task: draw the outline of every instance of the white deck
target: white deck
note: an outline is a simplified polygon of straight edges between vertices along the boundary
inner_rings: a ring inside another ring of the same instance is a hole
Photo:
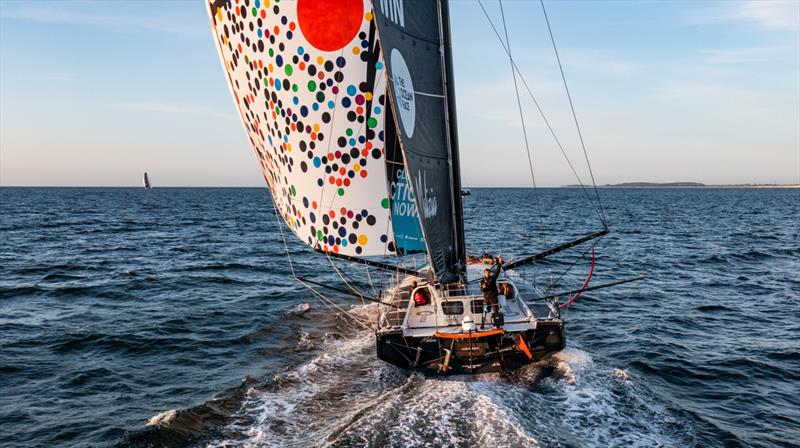
[[[433,336],[435,332],[455,334],[464,333],[462,322],[465,316],[471,316],[479,332],[483,322],[485,331],[496,328],[491,324],[491,313],[483,314],[483,296],[479,287],[479,280],[488,265],[468,265],[466,289],[463,285],[451,286],[444,291],[418,279],[408,278],[399,285],[395,291],[392,300],[404,308],[385,313],[382,327],[402,328],[403,336],[416,337]],[[536,306],[536,315],[524,299],[537,295],[533,289],[512,274],[503,272],[498,279],[498,287],[502,284],[510,284],[513,291],[507,295],[498,295],[498,302],[504,317],[503,329],[507,332],[515,332],[535,329],[537,320],[549,320],[558,313],[549,306],[542,307]],[[417,289],[425,289],[429,291],[430,303],[420,306],[409,300]],[[416,279],[418,283],[417,288],[411,287]]]

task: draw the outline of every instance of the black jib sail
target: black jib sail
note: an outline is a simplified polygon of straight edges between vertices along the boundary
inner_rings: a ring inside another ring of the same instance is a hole
[[[389,194],[392,226],[395,240],[395,251],[400,255],[407,255],[417,253],[425,253],[426,245],[422,231],[417,206],[407,173],[391,107],[387,107],[386,112],[386,120],[384,128],[384,145],[386,156],[387,180],[389,184]]]
[[[376,14],[376,22],[389,75],[390,99],[398,129],[403,130],[398,135],[405,160],[406,174],[413,191],[430,259],[437,279],[444,284],[460,280],[464,263],[463,226],[461,214],[460,177],[458,164],[451,76],[449,72],[449,28],[446,2],[434,1],[375,0],[373,9]]]

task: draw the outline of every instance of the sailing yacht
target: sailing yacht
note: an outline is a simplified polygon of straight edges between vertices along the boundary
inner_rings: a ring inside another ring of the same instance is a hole
[[[143,176],[143,185],[145,189],[151,189],[151,186],[148,174],[146,171]]]
[[[279,215],[295,237],[329,260],[340,259],[396,273],[398,281],[375,298],[349,286],[350,290],[296,277],[317,294],[327,288],[377,302],[382,310],[374,330],[379,358],[402,368],[440,374],[484,373],[514,370],[565,348],[566,336],[558,297],[542,299],[542,292],[525,283],[515,270],[552,254],[606,235],[607,229],[495,267],[491,257],[482,260],[467,254],[464,232],[461,179],[448,4],[447,0],[341,0],[333,1],[205,0],[215,41],[232,96]],[[486,268],[502,269],[497,281],[499,313],[488,312],[478,283]],[[423,254],[428,265],[418,270],[387,258]]]

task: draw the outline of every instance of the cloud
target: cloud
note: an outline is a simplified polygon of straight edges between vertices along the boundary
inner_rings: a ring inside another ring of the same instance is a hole
[[[739,107],[752,106],[765,103],[767,99],[763,93],[738,87],[728,86],[719,83],[691,81],[672,81],[664,84],[656,92],[656,98],[666,102],[685,106],[700,107],[713,107],[711,108],[738,106]]]
[[[171,20],[175,18],[158,16],[146,17],[139,15],[109,14],[98,12],[86,11],[84,7],[98,9],[95,4],[81,2],[69,3],[52,3],[44,2],[36,4],[21,3],[10,7],[7,2],[4,6],[1,16],[6,19],[45,23],[100,27],[117,32],[143,32],[154,31],[171,34],[189,34],[192,30],[180,25],[180,21]]]
[[[755,47],[730,48],[724,49],[700,50],[700,53],[707,56],[707,62],[714,64],[738,64],[761,63],[780,59],[780,54],[787,48],[776,46],[759,46]]]
[[[796,0],[775,0],[771,1],[765,0],[752,0],[738,4],[735,11],[729,18],[754,21],[760,25],[768,28],[789,29],[800,29],[800,3]]]

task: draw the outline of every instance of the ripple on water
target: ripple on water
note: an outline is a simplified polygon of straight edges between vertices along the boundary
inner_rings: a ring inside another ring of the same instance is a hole
[[[372,335],[329,308],[293,280],[264,189],[1,189],[0,260],[0,430],[9,446],[305,446],[311,444],[392,446],[738,446],[781,447],[800,438],[798,317],[800,313],[800,223],[795,220],[800,191],[756,190],[602,190],[612,232],[599,246],[594,282],[614,281],[641,271],[650,280],[592,293],[567,311],[569,349],[552,360],[509,375],[444,379],[408,374],[376,360]],[[543,189],[539,195],[546,214],[541,226],[531,224],[530,190],[475,189],[465,203],[467,238],[474,253],[501,248],[504,255],[516,256],[542,250],[542,227],[550,244],[597,230],[579,190]],[[579,288],[589,268],[583,261],[562,278],[550,274],[571,266],[581,253],[564,253],[539,266],[535,279],[541,284],[556,278],[563,289]],[[291,239],[289,245],[298,275],[332,284],[340,281],[330,265]],[[365,273],[350,269],[350,273],[369,290]],[[375,308],[354,309],[363,318],[374,318]],[[503,202],[504,213],[485,213]]]

